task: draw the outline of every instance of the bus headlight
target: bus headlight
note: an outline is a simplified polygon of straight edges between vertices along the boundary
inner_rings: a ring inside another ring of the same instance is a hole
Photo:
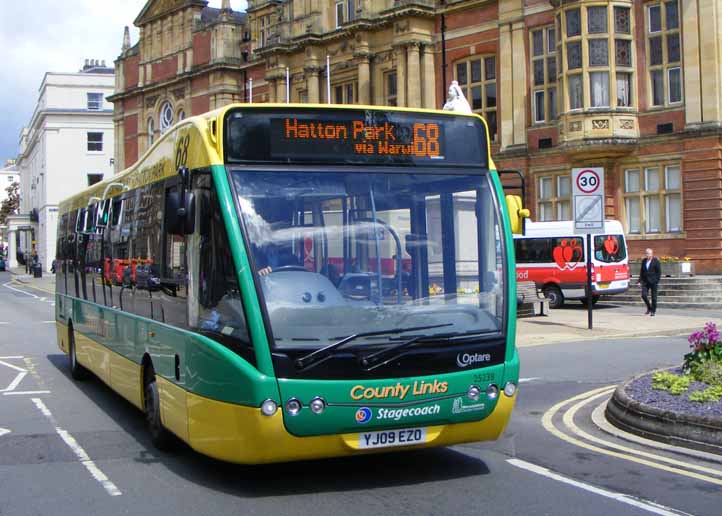
[[[504,392],[507,397],[512,397],[515,393],[517,388],[516,384],[510,381],[505,384],[504,388]]]
[[[326,407],[326,403],[324,399],[320,397],[316,397],[310,401],[309,407],[314,414],[320,414],[324,411]]]
[[[499,393],[499,389],[495,384],[491,384],[487,387],[486,392],[487,397],[489,400],[493,400],[497,398]]]
[[[275,414],[278,408],[277,404],[274,400],[268,399],[262,403],[261,407],[261,411],[263,415],[267,416],[271,416]]]
[[[298,399],[294,398],[290,398],[285,404],[285,408],[287,413],[292,416],[296,416],[300,411],[302,407],[301,403]]]
[[[481,389],[477,386],[473,385],[468,388],[467,394],[468,398],[473,401],[477,401],[480,397],[481,393]]]

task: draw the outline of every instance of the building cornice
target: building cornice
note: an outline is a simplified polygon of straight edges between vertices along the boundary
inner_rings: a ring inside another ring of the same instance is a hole
[[[137,95],[151,93],[157,90],[167,88],[176,83],[184,82],[197,76],[206,74],[214,71],[227,70],[235,72],[242,72],[256,66],[263,65],[263,62],[245,63],[238,64],[230,61],[225,60],[222,62],[213,62],[191,70],[190,72],[184,72],[164,81],[145,85],[120,92],[108,97],[107,100],[114,103]]]

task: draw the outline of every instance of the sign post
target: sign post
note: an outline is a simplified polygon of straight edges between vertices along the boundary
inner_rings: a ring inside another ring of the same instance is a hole
[[[588,322],[588,329],[593,329],[593,301],[592,254],[593,250],[592,241],[593,234],[604,233],[604,169],[599,167],[591,167],[589,168],[572,168],[572,188],[574,223],[574,233],[578,235],[586,235],[586,262],[587,272],[586,291]]]

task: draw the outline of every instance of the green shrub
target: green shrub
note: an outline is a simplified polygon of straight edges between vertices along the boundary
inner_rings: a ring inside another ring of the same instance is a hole
[[[702,391],[696,391],[690,394],[689,394],[688,398],[690,401],[703,403],[708,402],[718,402],[722,397],[722,385],[716,385],[706,389]]]
[[[722,363],[715,360],[707,360],[698,364],[692,369],[691,373],[694,379],[712,386],[722,386]]]
[[[667,371],[663,371],[654,374],[652,378],[652,388],[656,390],[664,390],[669,391],[670,394],[675,395],[680,395],[684,392],[687,391],[692,380],[691,376],[683,376],[674,374]]]
[[[684,356],[683,369],[683,373],[696,375],[697,370],[705,363],[709,361],[722,363],[722,338],[719,331],[713,322],[707,322],[703,330],[692,333],[688,339],[691,351]]]

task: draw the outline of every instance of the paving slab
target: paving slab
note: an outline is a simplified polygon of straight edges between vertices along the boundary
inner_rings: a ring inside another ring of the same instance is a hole
[[[654,318],[644,314],[644,308],[597,305],[593,312],[593,330],[588,329],[587,311],[583,308],[563,308],[550,311],[549,315],[519,319],[517,323],[517,345],[521,347],[541,345],[557,342],[642,337],[685,335],[702,328],[707,321],[722,323],[722,313],[702,310],[659,310]]]

